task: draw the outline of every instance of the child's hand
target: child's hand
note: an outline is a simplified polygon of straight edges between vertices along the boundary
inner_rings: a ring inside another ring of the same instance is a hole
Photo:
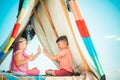
[[[38,46],[37,53],[33,55],[32,53],[28,58],[29,61],[32,61],[38,57],[41,52],[40,46]]]
[[[48,52],[46,51],[46,47],[43,48],[43,53],[44,53]]]
[[[59,59],[58,59],[56,60],[55,61],[59,64],[60,63]]]
[[[33,60],[33,54],[31,54],[30,56],[29,54],[28,60],[31,61]]]
[[[38,46],[37,51],[38,54],[42,53],[41,52],[40,46]]]

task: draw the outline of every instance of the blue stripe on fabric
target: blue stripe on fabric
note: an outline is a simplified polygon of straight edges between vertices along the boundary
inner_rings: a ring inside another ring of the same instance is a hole
[[[88,40],[88,38],[91,38],[89,37],[87,38],[83,38],[83,41],[88,51],[90,56],[93,57],[94,57],[92,50],[90,46],[90,44]]]
[[[87,39],[89,40],[89,43],[92,43],[90,45],[93,50],[96,62],[98,65],[97,66],[99,69],[100,74],[103,75],[105,73],[103,71],[99,60],[95,49],[92,42],[91,38]]]
[[[93,45],[91,38],[88,38],[88,43],[89,43],[91,48],[94,53],[94,57],[95,55],[97,58],[97,54],[94,46]]]
[[[45,78],[42,78],[44,77],[37,75],[39,76],[35,76],[35,79],[38,80],[45,80]]]
[[[5,75],[4,75],[6,79],[7,77],[7,80],[18,80],[17,77],[10,75]]]
[[[98,59],[97,54],[94,47],[90,37],[86,37],[88,38],[83,38],[84,43],[88,51],[88,52],[92,59],[97,70],[100,75],[103,75],[104,73],[102,69],[101,65]]]
[[[5,55],[4,51],[3,53],[2,51],[0,54],[0,60],[2,60]]]

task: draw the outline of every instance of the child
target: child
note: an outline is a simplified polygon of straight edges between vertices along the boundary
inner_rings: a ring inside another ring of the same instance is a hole
[[[14,44],[13,51],[12,61],[10,66],[10,70],[14,73],[21,75],[38,75],[39,74],[39,70],[36,68],[34,68],[30,70],[28,68],[28,62],[29,62],[35,59],[35,57],[36,59],[39,54],[40,54],[41,50],[40,52],[40,47],[38,47],[37,53],[35,55],[31,54],[32,55],[27,55],[25,52],[27,46],[26,42],[27,43],[26,39],[22,37],[20,37],[17,39],[16,40]]]
[[[56,44],[57,43],[60,50],[60,51],[57,55],[53,56],[52,57],[49,53],[48,54],[44,48],[43,53],[49,58],[53,60],[58,62],[60,66],[60,69],[58,70],[50,70],[52,69],[46,70],[46,74],[56,76],[71,76],[73,72],[72,67],[72,65],[71,52],[68,48],[68,40],[66,36],[61,36],[56,40]]]

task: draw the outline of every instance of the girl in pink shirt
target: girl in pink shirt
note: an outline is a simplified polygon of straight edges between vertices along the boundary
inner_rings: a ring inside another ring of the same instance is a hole
[[[34,68],[30,70],[28,68],[28,62],[29,62],[35,59],[36,57],[37,59],[37,57],[40,53],[40,47],[38,47],[38,50],[36,54],[35,55],[31,54],[32,55],[27,55],[25,52],[27,45],[26,44],[27,42],[25,38],[21,37],[20,37],[17,39],[16,40],[14,44],[13,53],[11,64],[10,66],[10,70],[14,73],[18,74],[19,75],[38,75],[39,74],[39,70],[36,68]]]
[[[46,70],[46,74],[57,76],[71,76],[73,73],[72,65],[71,52],[68,48],[68,41],[66,36],[61,36],[56,40],[56,44],[57,43],[60,50],[60,51],[57,55],[53,56],[52,57],[49,53],[48,54],[44,48],[43,53],[49,58],[53,60],[58,62],[60,66],[60,69],[58,70],[50,70],[52,69]]]

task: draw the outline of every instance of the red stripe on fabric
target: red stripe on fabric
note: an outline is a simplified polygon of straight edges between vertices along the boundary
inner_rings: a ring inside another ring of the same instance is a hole
[[[14,28],[11,36],[12,38],[16,38],[16,36],[20,27],[20,24],[18,23],[17,22],[14,26]]]
[[[78,20],[74,21],[76,22],[78,30],[79,30],[79,34],[80,33],[82,38],[86,37],[90,37],[90,35],[85,24],[84,20]]]

